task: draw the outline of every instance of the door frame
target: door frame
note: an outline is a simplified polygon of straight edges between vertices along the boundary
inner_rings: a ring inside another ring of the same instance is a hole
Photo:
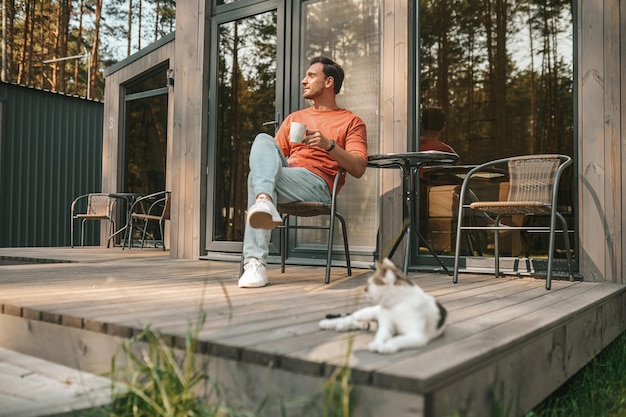
[[[276,77],[276,120],[279,124],[286,113],[290,111],[291,96],[292,92],[288,87],[293,82],[290,73],[294,61],[293,55],[297,63],[297,54],[292,53],[293,40],[285,34],[293,33],[291,20],[285,16],[293,16],[293,9],[299,9],[299,4],[293,5],[291,1],[283,0],[267,0],[260,2],[247,3],[238,2],[217,6],[211,19],[210,50],[210,60],[211,64],[209,69],[208,104],[207,164],[206,170],[207,180],[207,194],[205,214],[207,218],[206,228],[205,251],[210,252],[241,253],[244,242],[228,241],[213,241],[214,229],[213,221],[215,210],[215,189],[217,146],[217,111],[218,105],[216,97],[218,74],[217,60],[219,44],[218,39],[218,30],[220,25],[240,19],[274,10],[277,14]]]

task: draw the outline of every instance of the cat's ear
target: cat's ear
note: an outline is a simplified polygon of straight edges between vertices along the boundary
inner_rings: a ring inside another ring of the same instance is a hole
[[[395,263],[390,260],[387,258],[386,257],[383,261],[384,269],[393,271],[396,274],[402,274],[401,272],[395,264]]]
[[[396,265],[392,265],[392,267],[386,268],[384,271],[383,276],[383,280],[386,285],[394,285],[396,282],[396,278],[397,278],[395,266]]]
[[[403,275],[393,262],[386,257],[382,262],[377,263],[375,275],[374,276],[376,285],[394,285],[397,281],[397,277],[402,277]]]
[[[388,280],[386,276],[389,270],[388,262],[391,262],[386,258],[381,262],[376,262],[376,269],[373,274],[370,282],[378,286],[384,286]]]
[[[393,267],[395,268],[395,264],[388,258],[386,258],[388,257],[384,258],[382,262],[383,264],[388,266]]]
[[[385,279],[384,277],[385,282],[390,284],[397,285],[412,285],[411,281],[408,278],[392,261],[387,258],[386,257],[381,265],[381,268],[384,272]]]

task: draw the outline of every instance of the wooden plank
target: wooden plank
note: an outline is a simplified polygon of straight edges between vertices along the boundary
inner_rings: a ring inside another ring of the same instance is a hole
[[[382,373],[393,374],[393,378],[397,383],[403,377],[413,380],[417,379],[423,381],[425,385],[434,386],[458,377],[461,368],[467,369],[470,363],[479,363],[499,354],[503,350],[509,349],[517,343],[533,334],[555,326],[567,318],[582,305],[598,301],[615,292],[615,287],[607,285],[582,284],[562,289],[561,293],[549,291],[543,297],[534,299],[525,304],[523,309],[517,308],[501,310],[491,315],[482,316],[478,319],[464,324],[462,328],[453,329],[444,337],[457,332],[463,334],[463,338],[454,337],[452,343],[447,342],[439,348],[420,356],[417,364],[413,358],[378,369],[375,378],[385,378]],[[399,388],[393,381],[388,382]],[[446,361],[437,360],[445,357]]]
[[[407,89],[408,73],[408,35],[407,2],[400,2],[396,0],[386,0],[382,3],[381,18],[381,32],[390,34],[382,37],[380,54],[381,60],[380,78],[381,83],[380,124],[380,150],[370,149],[369,154],[407,151],[407,123],[408,93]],[[401,190],[401,179],[399,171],[383,169],[376,173],[380,179],[380,199],[378,205],[380,209],[378,226],[379,230],[379,240],[378,245],[383,254],[387,254],[396,235],[402,227],[402,207],[404,200]],[[393,259],[398,263],[402,262],[403,245],[401,245]]]
[[[13,417],[28,417],[56,415],[90,409],[110,402],[111,396],[111,383],[110,379],[83,372],[64,366],[0,347],[0,405],[0,416]]]
[[[200,354],[221,364],[230,364],[238,379],[261,378],[265,385],[282,386],[296,375],[322,383],[338,367],[349,363],[356,392],[367,392],[377,398],[390,393],[406,400],[421,400],[420,412],[440,411],[445,397],[456,391],[462,408],[472,398],[493,398],[494,376],[503,378],[507,387],[518,385],[531,368],[537,375],[546,364],[545,358],[525,365],[537,353],[542,357],[553,348],[551,365],[563,368],[550,383],[555,384],[581,366],[625,326],[621,318],[626,300],[625,287],[583,282],[555,281],[551,291],[545,291],[543,280],[511,277],[496,279],[489,275],[464,274],[458,285],[452,284],[450,277],[438,274],[411,274],[413,280],[443,303],[449,310],[449,326],[443,337],[420,349],[409,350],[392,355],[378,355],[366,350],[373,337],[371,332],[339,333],[319,330],[318,321],[328,313],[350,312],[364,304],[362,289],[370,271],[358,269],[354,278],[345,278],[345,270],[334,271],[331,285],[323,285],[323,268],[289,267],[287,274],[280,274],[276,265],[270,267],[271,285],[261,289],[240,289],[236,287],[238,263],[142,259],[107,260],[108,252],[103,260],[91,259],[89,263],[18,266],[12,265],[0,266],[0,301],[5,311],[0,317],[0,346],[15,345],[27,352],[86,369],[106,371],[121,339],[110,335],[129,337],[147,323],[164,335],[166,342],[173,346],[183,347],[189,323],[196,319],[201,298],[207,318],[200,335]],[[536,388],[523,389],[524,401],[534,401],[538,394]]]
[[[209,2],[198,2],[196,7],[184,7],[177,10],[176,49],[174,59],[175,77],[177,81],[174,93],[173,133],[175,138],[171,151],[168,155],[168,177],[166,181],[172,192],[172,209],[171,242],[170,252],[173,258],[195,259],[202,253],[205,246],[203,225],[200,220],[205,217],[205,213],[201,213],[205,201],[206,189],[206,152],[208,90],[207,86],[209,63],[208,50],[211,43],[210,26],[208,17],[211,12]]]
[[[614,263],[614,242],[605,240],[605,235],[608,231],[603,222],[607,208],[606,176],[612,169],[606,166],[605,156],[607,152],[605,136],[605,115],[604,111],[606,75],[604,65],[606,58],[603,44],[605,25],[601,0],[578,2],[580,25],[580,44],[578,48],[579,69],[578,110],[579,119],[578,152],[578,186],[579,230],[581,243],[579,260],[581,273],[587,280],[602,281],[614,273],[607,261],[609,257]]]
[[[620,28],[620,0],[604,1],[604,21],[602,45],[604,56],[604,70],[603,101],[604,142],[602,147],[604,152],[604,193],[605,197],[603,219],[604,226],[603,237],[608,247],[605,254],[606,270],[603,278],[609,282],[623,282],[622,256],[624,243],[622,191],[624,186],[622,179],[622,151],[623,146],[621,132],[621,97],[624,81],[622,67],[624,57],[620,56],[620,32],[624,29]]]
[[[372,377],[368,373],[373,372],[372,376],[379,379],[376,383],[399,389],[403,386],[401,380],[394,380],[398,373],[394,372],[387,375],[384,369],[396,363],[402,363],[404,358],[417,358],[421,361],[426,361],[427,365],[419,372],[413,374],[406,383],[415,389],[415,380],[426,380],[425,372],[432,366],[451,367],[454,362],[448,359],[444,361],[435,359],[446,357],[450,355],[440,356],[439,348],[455,346],[455,342],[461,342],[488,329],[505,324],[512,319],[518,317],[527,305],[531,308],[533,303],[540,303],[545,305],[553,302],[553,298],[545,298],[546,291],[542,284],[538,282],[534,292],[527,292],[520,300],[516,300],[515,296],[497,299],[498,303],[492,308],[469,321],[461,316],[456,323],[456,311],[450,311],[450,323],[443,337],[421,349],[402,352],[388,356],[369,353],[366,349],[367,344],[373,338],[372,334],[364,334],[354,340],[354,349],[350,363],[358,365],[358,369],[353,372],[359,378],[368,379]],[[294,351],[289,349],[290,346],[300,346],[292,340],[284,348],[276,347],[290,356],[310,361],[319,361],[340,366],[345,363],[346,344],[348,340],[345,336],[339,336],[332,338],[326,343],[313,343],[314,335],[305,335],[302,345],[314,346],[315,350],[308,348]],[[476,351],[465,352],[464,359],[468,360]],[[570,290],[565,296],[575,293]],[[569,286],[566,288],[576,288],[576,286]],[[519,308],[522,301],[523,308]],[[381,371],[384,375],[377,375]],[[473,317],[470,313],[467,318]],[[365,371],[363,375],[358,374]]]
[[[430,415],[449,415],[450,410],[463,414],[469,410],[478,415],[487,415],[492,411],[494,399],[512,408],[512,415],[521,415],[538,404],[596,355],[615,337],[624,331],[623,324],[613,328],[617,323],[613,318],[623,310],[626,299],[622,297],[611,297],[601,304],[569,316],[557,326],[538,333],[532,338],[526,338],[517,343],[506,353],[493,355],[470,373],[459,375],[450,383],[430,395]],[[606,323],[612,323],[609,329],[602,329]]]

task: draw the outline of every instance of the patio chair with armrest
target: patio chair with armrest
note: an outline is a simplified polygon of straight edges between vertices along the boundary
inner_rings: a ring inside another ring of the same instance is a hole
[[[137,225],[141,231],[141,249],[144,245],[148,226],[150,221],[158,222],[161,239],[163,239],[163,250],[166,251],[164,235],[164,221],[170,220],[171,198],[171,191],[162,191],[150,194],[137,198],[130,208],[129,213],[131,218],[129,222],[130,226],[128,243],[130,248],[132,244],[133,228]],[[153,238],[156,247],[156,239],[153,234]]]
[[[571,256],[567,224],[562,214],[557,211],[557,198],[560,179],[564,170],[573,162],[569,156],[553,154],[519,156],[499,159],[479,165],[469,171],[462,184],[459,201],[453,282],[458,283],[461,234],[466,230],[486,229],[494,232],[495,277],[500,276],[499,253],[499,232],[504,230],[519,229],[531,232],[548,231],[549,235],[548,262],[547,266],[546,289],[550,290],[555,244],[556,218],[560,220],[565,246],[570,281],[573,279]],[[469,204],[465,203],[471,178],[474,174],[499,165],[507,165],[510,179],[508,199],[500,201],[474,201]],[[501,216],[519,215],[527,216],[544,215],[550,215],[549,226],[521,226],[513,227],[500,225]],[[478,226],[464,226],[463,222],[466,217],[462,214],[468,209],[482,211],[496,216],[494,225]]]
[[[110,238],[113,234],[115,230],[115,221],[113,217],[113,210],[116,200],[112,198],[107,194],[103,193],[89,193],[80,196],[74,199],[71,204],[71,211],[70,232],[71,246],[73,249],[74,235],[74,221],[78,219],[81,225],[81,247],[84,246],[84,234],[85,222],[89,220],[107,221],[109,225],[109,233],[107,237],[107,248],[110,243]],[[85,211],[78,212],[84,205],[85,199],[87,205]]]
[[[285,271],[287,233],[291,229],[315,229],[328,231],[326,268],[325,279],[327,285],[330,281],[330,275],[333,257],[334,232],[336,218],[340,221],[343,238],[344,247],[344,251],[348,276],[352,275],[346,224],[344,217],[337,211],[337,198],[339,181],[345,171],[342,167],[335,177],[330,205],[318,202],[294,202],[283,204],[278,204],[277,207],[283,218],[283,225],[279,226],[280,232],[281,272]],[[312,225],[290,224],[290,217],[315,217],[317,216],[329,216],[329,223],[320,225]]]
[[[336,218],[340,221],[343,238],[344,251],[348,276],[352,276],[352,272],[346,224],[344,217],[337,211],[337,198],[339,181],[341,176],[345,174],[345,170],[341,168],[335,177],[330,204],[306,201],[298,202],[293,202],[277,205],[277,209],[283,218],[283,225],[279,226],[281,267],[281,273],[285,273],[285,269],[287,254],[287,237],[290,229],[301,229],[324,230],[328,231],[326,263],[325,282],[327,285],[330,281],[330,274],[332,265],[335,223]],[[319,216],[329,216],[329,222],[321,225],[306,225],[295,223],[291,223],[291,217],[316,217]],[[240,266],[240,276],[243,272],[243,254],[242,254]]]

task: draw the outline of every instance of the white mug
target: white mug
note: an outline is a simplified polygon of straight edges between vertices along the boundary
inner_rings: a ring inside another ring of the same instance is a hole
[[[290,127],[290,141],[293,143],[301,143],[304,138],[307,128],[307,126],[301,123],[295,122],[291,122]]]

